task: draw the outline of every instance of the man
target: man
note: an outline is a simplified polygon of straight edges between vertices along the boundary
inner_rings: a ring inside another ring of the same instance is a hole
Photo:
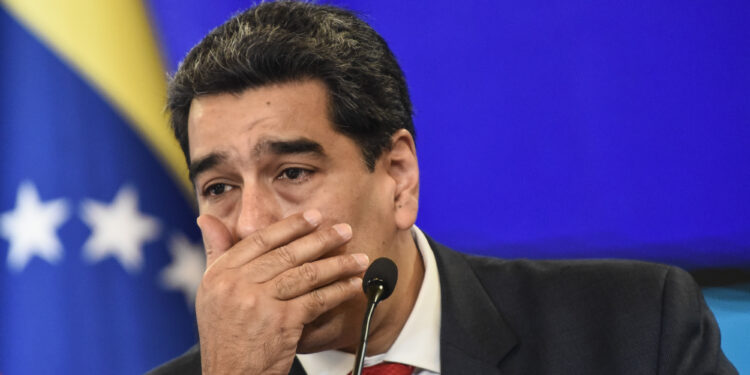
[[[721,352],[717,327],[695,284],[685,272],[665,266],[631,262],[545,262],[509,261],[465,256],[438,245],[414,226],[418,208],[419,176],[409,98],[403,74],[383,39],[355,15],[337,8],[303,3],[264,3],[236,16],[212,32],[188,54],[170,83],[169,102],[175,134],[183,148],[195,186],[208,265],[195,301],[200,343],[184,355],[153,372],[159,374],[345,374],[351,369],[365,307],[360,278],[370,261],[385,255],[398,264],[399,280],[393,295],[379,306],[373,319],[366,360],[375,373],[431,374],[626,373],[737,373]]]

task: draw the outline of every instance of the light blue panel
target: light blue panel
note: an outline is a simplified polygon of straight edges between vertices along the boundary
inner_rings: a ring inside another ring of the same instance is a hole
[[[750,374],[750,284],[743,284],[730,287],[705,288],[703,291],[706,301],[714,313],[722,333],[722,346],[726,356],[730,359],[741,374]]]

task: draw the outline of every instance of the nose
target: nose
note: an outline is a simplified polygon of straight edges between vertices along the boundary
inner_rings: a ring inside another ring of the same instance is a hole
[[[242,190],[242,198],[235,228],[235,237],[240,240],[280,219],[279,215],[280,209],[276,200],[267,188],[263,186],[246,186]]]

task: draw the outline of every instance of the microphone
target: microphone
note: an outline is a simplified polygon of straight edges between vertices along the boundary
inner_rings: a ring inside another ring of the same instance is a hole
[[[352,375],[361,375],[371,320],[374,310],[378,303],[390,296],[395,288],[398,277],[398,273],[396,264],[388,258],[382,257],[375,260],[368,268],[363,278],[363,289],[368,299],[368,302],[362,326],[361,337],[356,354]]]

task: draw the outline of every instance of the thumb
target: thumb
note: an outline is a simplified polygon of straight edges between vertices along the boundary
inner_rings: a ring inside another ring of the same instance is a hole
[[[232,235],[223,223],[215,217],[210,215],[205,214],[199,216],[196,221],[202,233],[203,240],[206,254],[206,263],[207,267],[210,267],[216,259],[226,252],[233,245]]]

